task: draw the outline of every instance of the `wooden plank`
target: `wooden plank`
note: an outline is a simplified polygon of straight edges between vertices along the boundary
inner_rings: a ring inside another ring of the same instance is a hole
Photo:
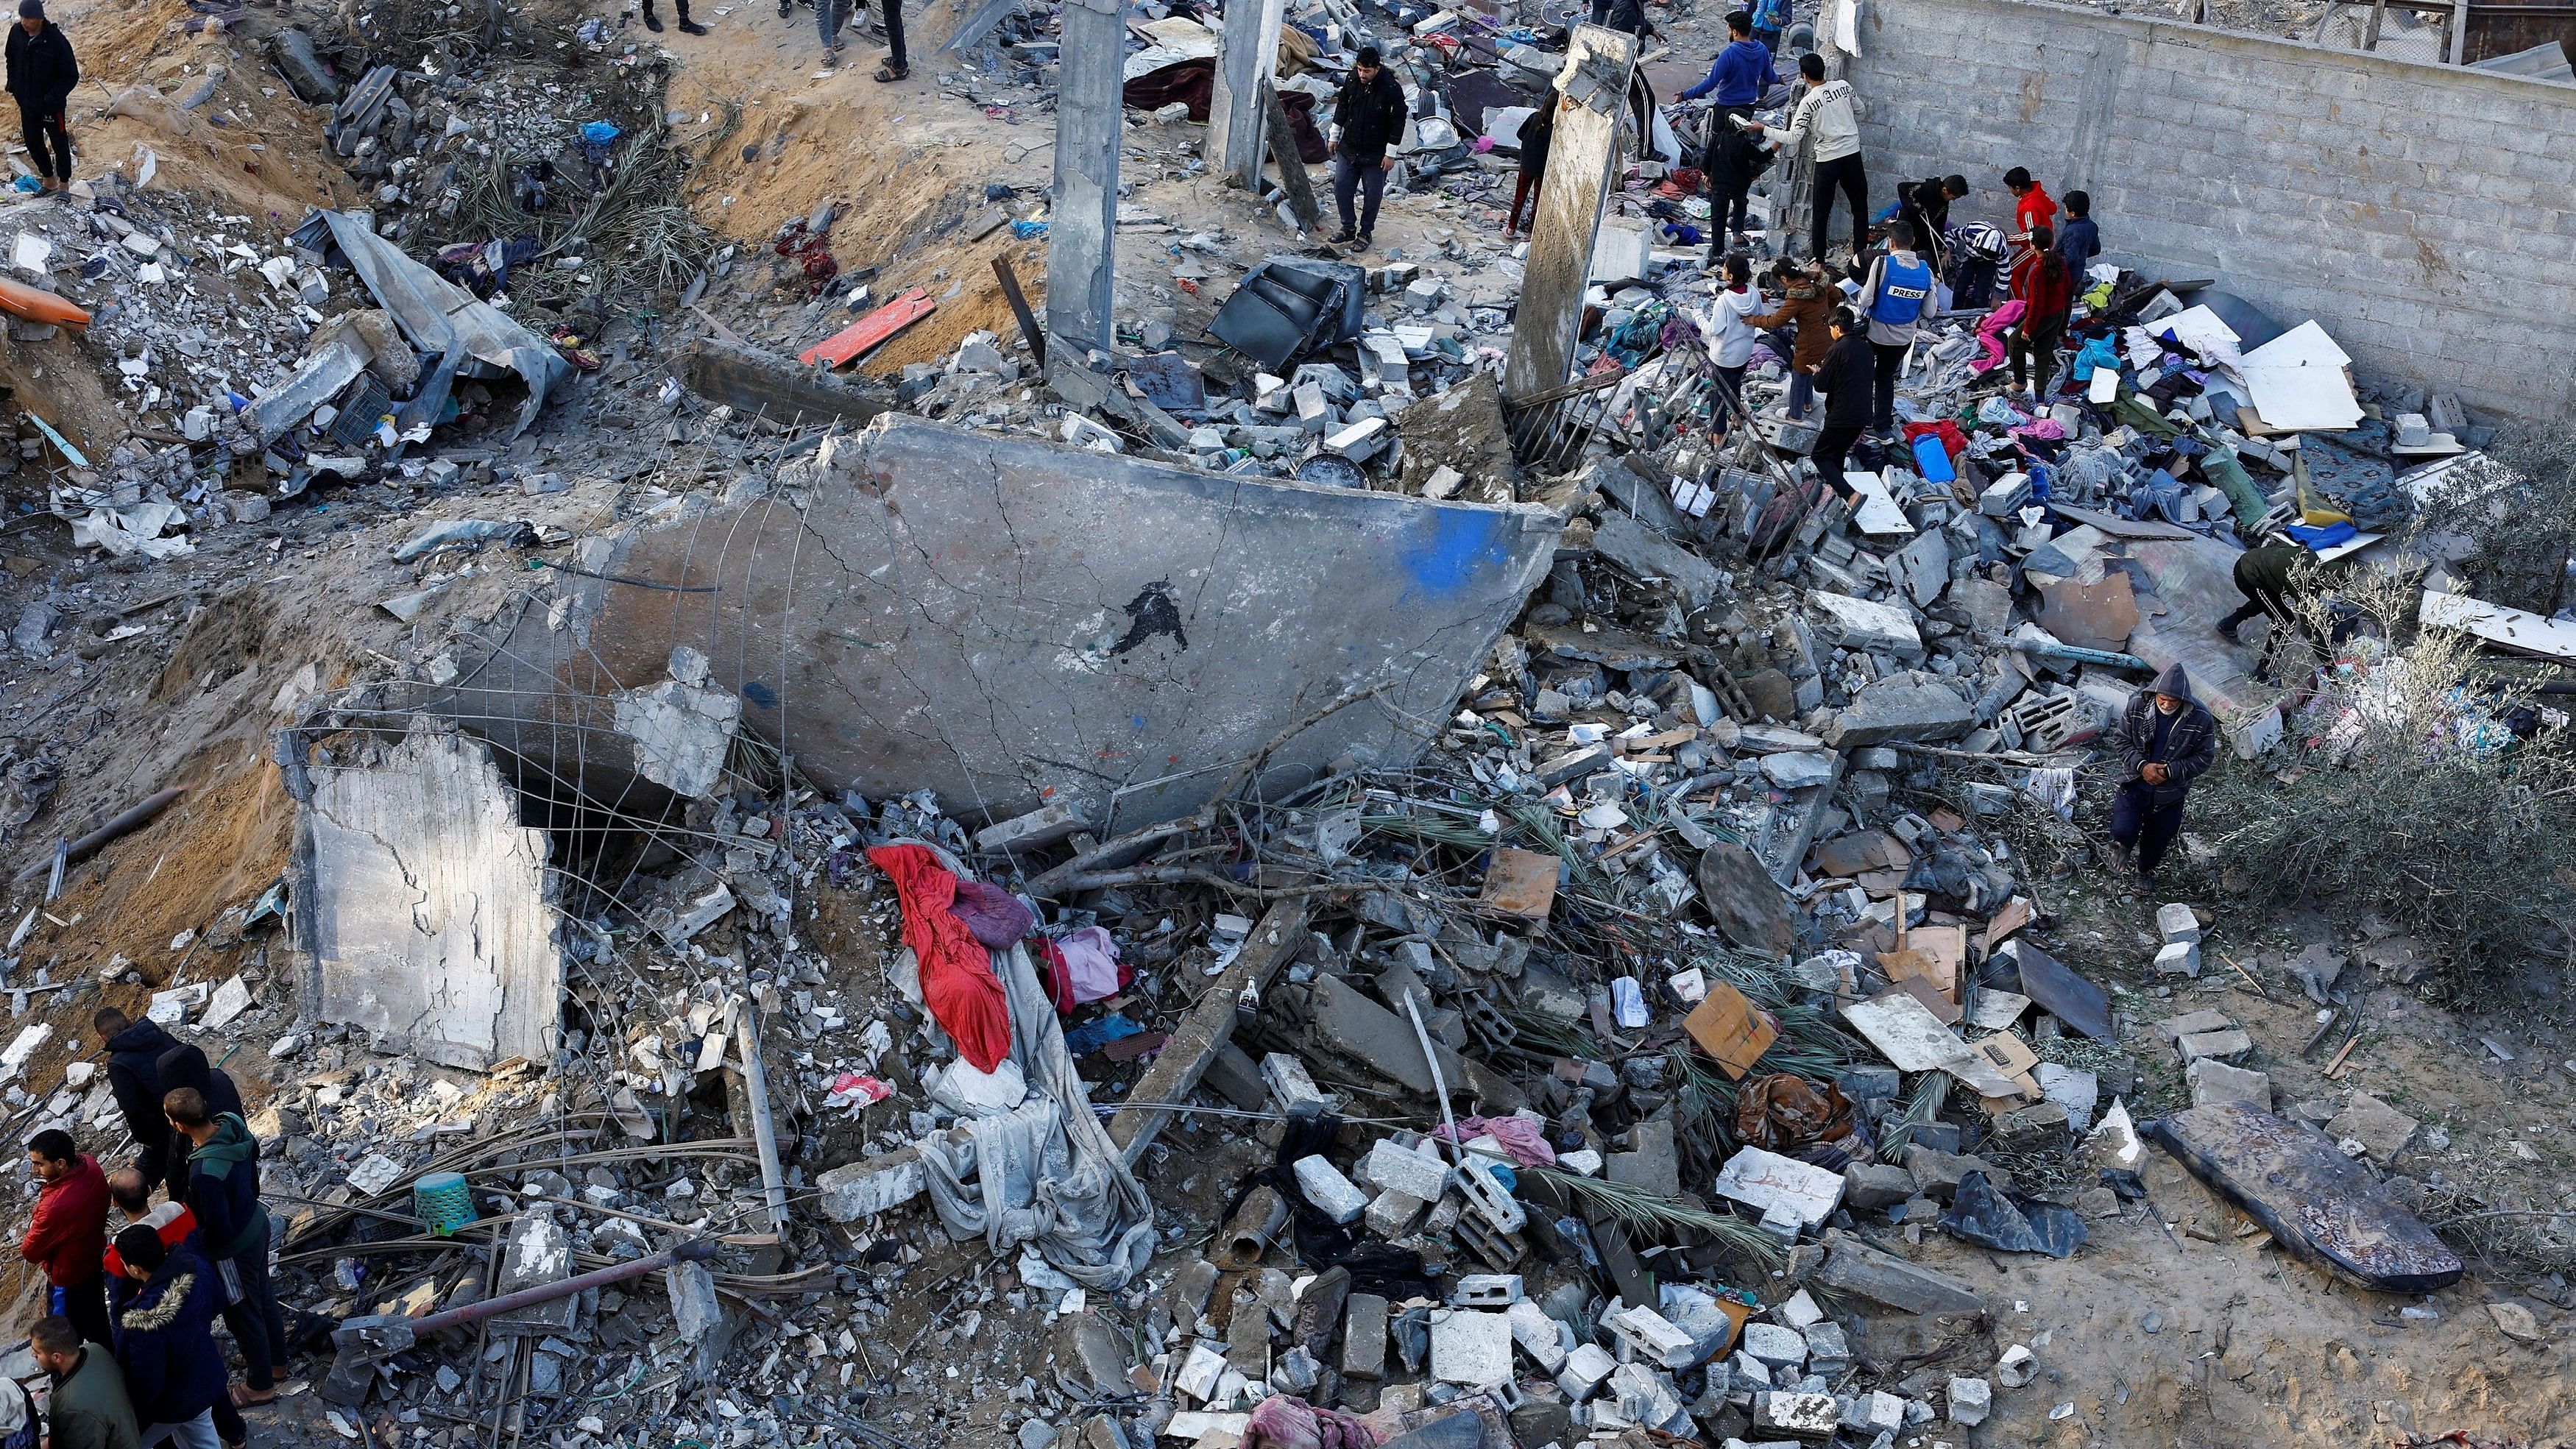
[[[1282,101],[1271,84],[1265,79],[1260,88],[1267,115],[1264,135],[1271,161],[1276,168],[1292,214],[1297,218],[1302,231],[1312,232],[1321,228],[1321,210],[1306,163],[1297,151],[1294,131]]]
[[[1166,1124],[1182,1110],[1150,1105],[1185,1100],[1231,1038],[1236,1022],[1238,1002],[1247,988],[1260,992],[1306,943],[1309,899],[1294,895],[1278,902],[1258,922],[1231,965],[1211,984],[1129,1095],[1132,1105],[1120,1108],[1108,1125],[1110,1139],[1130,1166],[1138,1161]]]
[[[1030,348],[1036,367],[1042,372],[1046,365],[1046,345],[1044,333],[1027,301],[1010,257],[998,255],[992,259],[992,265],[1006,300],[1012,311],[1024,339]]]
[[[895,297],[822,342],[799,354],[798,360],[810,366],[820,362],[835,368],[846,365],[936,309],[937,305],[924,288],[913,288]]]

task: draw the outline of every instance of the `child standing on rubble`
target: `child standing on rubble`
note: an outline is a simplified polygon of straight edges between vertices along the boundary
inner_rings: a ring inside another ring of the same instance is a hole
[[[1869,423],[1874,397],[1874,358],[1857,314],[1847,307],[1834,307],[1827,321],[1832,340],[1826,355],[1814,372],[1813,387],[1826,397],[1821,430],[1810,456],[1822,481],[1848,504],[1858,495],[1844,482],[1844,459]]]
[[[1816,272],[1792,270],[1787,262],[1772,274],[1783,295],[1779,306],[1771,312],[1748,319],[1749,325],[1758,331],[1788,326],[1794,330],[1786,415],[1793,420],[1804,420],[1813,403],[1815,393],[1814,374],[1834,344],[1829,324],[1839,293],[1827,287]]]
[[[2010,348],[2014,391],[2027,394],[2035,407],[2053,379],[2058,350],[2064,339],[2073,296],[2073,281],[2050,226],[2039,225],[2026,236],[2010,275],[2010,297],[2024,303],[2025,311]]]
[[[1558,110],[1562,102],[1561,94],[1551,85],[1537,108],[1522,123],[1518,133],[1519,170],[1512,202],[1506,217],[1504,237],[1507,242],[1522,228],[1521,220],[1525,204],[1531,225],[1535,224],[1537,199],[1541,189]]]
[[[1757,334],[1749,319],[1761,313],[1765,303],[1760,291],[1752,286],[1750,259],[1738,254],[1728,256],[1723,263],[1723,285],[1713,301],[1707,320],[1708,346],[1722,400],[1713,400],[1712,440],[1722,440],[1730,429],[1735,413],[1741,404],[1741,389]]]

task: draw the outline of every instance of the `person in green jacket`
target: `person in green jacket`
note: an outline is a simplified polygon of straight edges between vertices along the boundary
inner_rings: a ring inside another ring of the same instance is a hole
[[[2273,622],[2252,677],[2259,682],[2267,681],[2280,644],[2295,630],[2323,657],[2351,637],[2355,612],[2344,606],[2330,605],[2327,612],[2335,621],[2331,637],[2320,627],[2317,611],[2300,606],[2300,598],[2314,587],[2315,573],[2300,566],[2316,559],[2309,549],[2295,542],[2275,541],[2242,553],[2233,564],[2232,580],[2247,602],[2217,623],[2216,631],[2231,643],[2239,642],[2239,627],[2261,613]]]
[[[53,1315],[36,1323],[29,1338],[33,1358],[53,1378],[47,1410],[50,1449],[139,1449],[140,1433],[115,1356],[106,1346],[82,1341],[79,1331],[66,1316]]]

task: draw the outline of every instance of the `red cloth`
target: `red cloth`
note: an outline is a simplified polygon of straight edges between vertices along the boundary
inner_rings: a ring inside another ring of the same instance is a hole
[[[22,1259],[43,1266],[50,1286],[77,1286],[98,1277],[108,1242],[105,1228],[109,1199],[103,1171],[92,1155],[82,1153],[71,1173],[43,1185],[21,1248]]]
[[[193,1210],[182,1204],[165,1203],[141,1220],[154,1226],[165,1250],[174,1250],[198,1229]],[[105,1251],[104,1266],[107,1275],[120,1278],[126,1275],[123,1261],[112,1243]]]
[[[868,860],[894,880],[904,920],[903,939],[918,957],[920,986],[925,1003],[942,1028],[957,1042],[961,1055],[980,1071],[991,1073],[1011,1051],[1010,1021],[1004,988],[993,972],[989,953],[951,908],[957,893],[957,877],[942,866],[928,848],[916,844],[870,848]]]
[[[1905,441],[1910,444],[1919,436],[1930,435],[1939,437],[1946,453],[1954,463],[1967,449],[1967,439],[1954,422],[1946,418],[1931,422],[1907,423],[1902,431]]]

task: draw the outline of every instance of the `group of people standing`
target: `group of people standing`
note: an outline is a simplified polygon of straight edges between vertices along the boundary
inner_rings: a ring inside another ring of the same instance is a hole
[[[30,1331],[33,1356],[52,1379],[46,1414],[51,1449],[140,1449],[167,1439],[189,1449],[237,1449],[248,1437],[240,1409],[276,1398],[276,1373],[287,1352],[286,1326],[269,1277],[270,1222],[259,1196],[258,1152],[234,1084],[195,1047],[109,1007],[92,1019],[105,1044],[110,1089],[139,1149],[134,1163],[109,1173],[64,1130],[47,1129],[28,1140],[27,1155],[41,1190],[20,1253],[47,1275],[50,1313]],[[245,1383],[232,1389],[211,1325],[219,1316],[227,1325],[244,1361]],[[110,1207],[124,1220],[111,1240]]]

